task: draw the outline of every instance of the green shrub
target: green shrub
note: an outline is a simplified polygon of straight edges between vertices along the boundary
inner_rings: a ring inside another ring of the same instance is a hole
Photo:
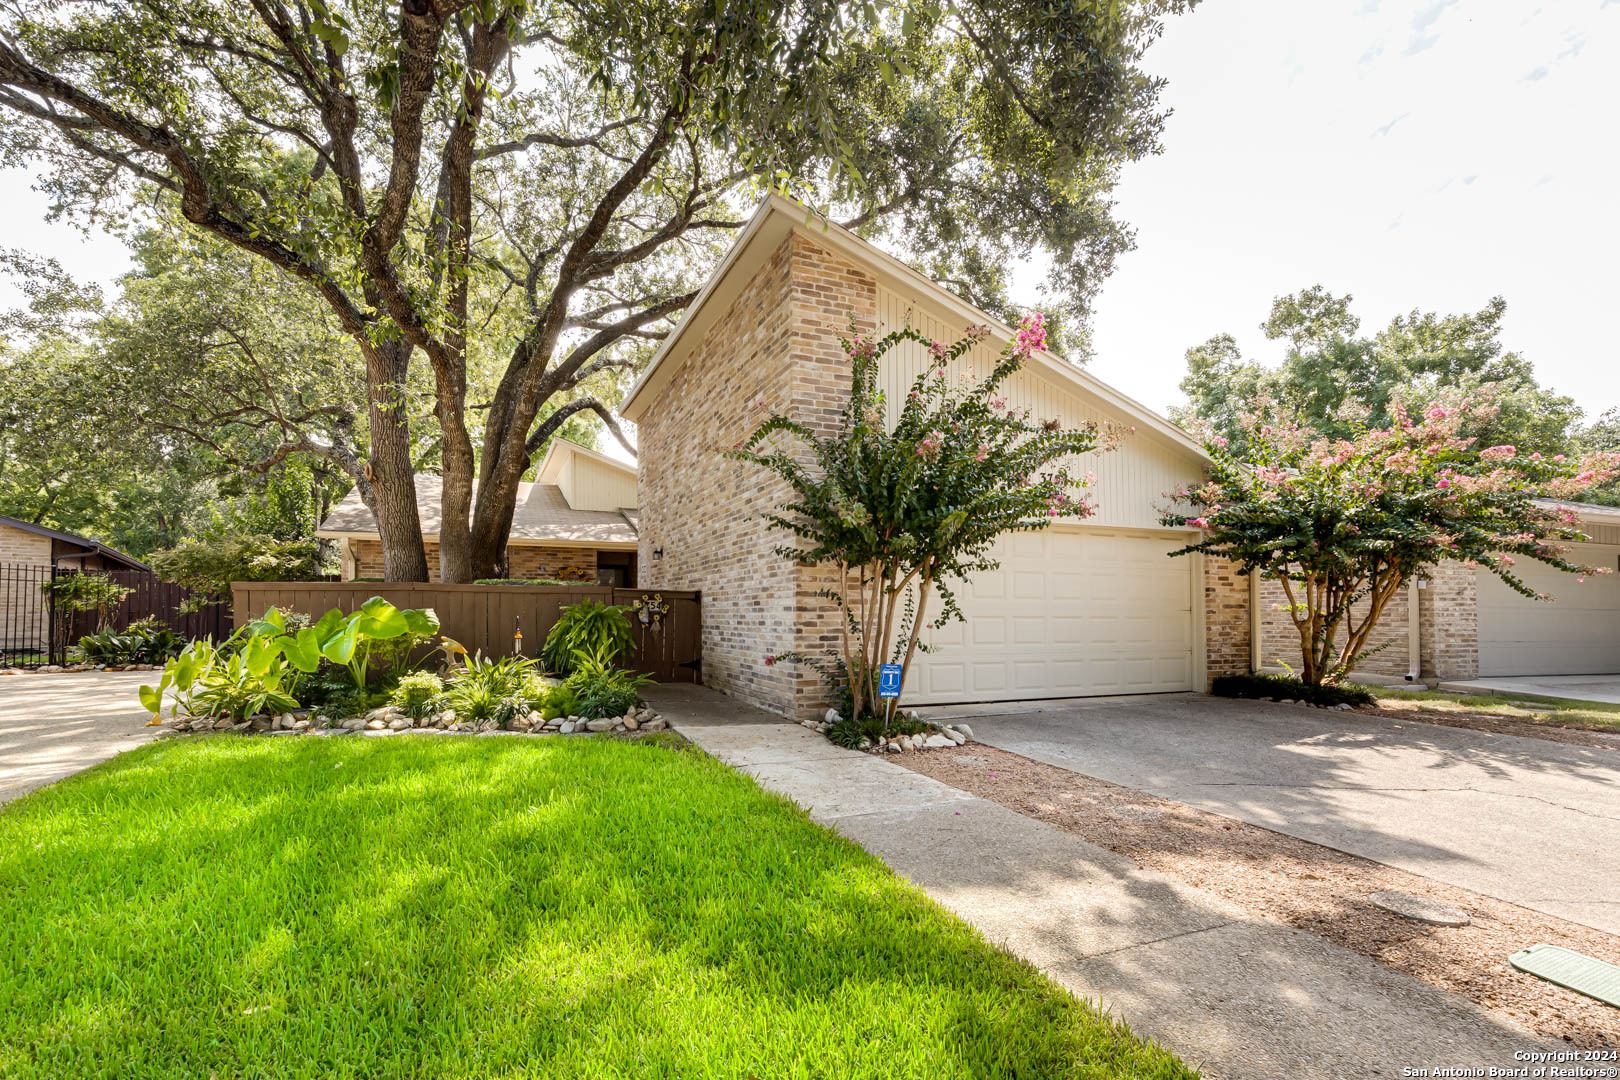
[[[97,631],[104,630],[112,613],[134,589],[118,583],[105,574],[88,572],[62,574],[42,583],[41,589],[67,610],[75,612],[95,612],[97,616]]]
[[[929,725],[899,713],[886,724],[880,714],[868,713],[861,718],[845,717],[826,730],[827,739],[837,745],[850,749],[860,749],[863,741],[875,745],[880,737],[917,734],[929,730]]]
[[[476,585],[497,586],[577,586],[582,582],[569,582],[558,579],[547,578],[527,579],[494,578],[477,579],[472,583]]]
[[[198,592],[201,604],[214,603],[231,604],[231,581],[291,581],[314,580],[318,575],[318,546],[314,540],[283,541],[269,535],[248,533],[228,535],[217,540],[188,541],[173,548],[157,551],[147,557],[154,569],[164,580],[176,582]]]
[[[160,664],[179,654],[186,644],[186,639],[153,616],[132,623],[123,631],[105,629],[80,638],[78,645],[87,662],[110,665],[145,664]]]
[[[603,604],[589,599],[564,608],[549,632],[542,650],[542,658],[548,670],[560,675],[569,675],[578,665],[578,654],[583,653],[599,658],[607,665],[614,665],[635,651],[636,643],[628,615],[631,607]]]
[[[444,705],[455,711],[458,721],[467,721],[479,726],[503,726],[518,712],[518,702],[513,697],[501,694],[496,686],[487,681],[453,682],[446,691],[442,699]]]
[[[1291,700],[1317,705],[1333,706],[1344,703],[1354,706],[1371,705],[1374,701],[1374,695],[1364,687],[1352,684],[1327,684],[1312,686],[1295,677],[1269,674],[1223,675],[1213,679],[1211,693],[1216,696],[1251,699]]]
[[[159,687],[141,686],[139,695],[144,706],[155,715],[161,712],[165,691],[172,685],[175,698],[174,710],[189,715],[225,717],[235,720],[257,714],[286,712],[299,707],[290,690],[291,675],[296,674],[279,653],[264,644],[250,646],[228,654],[205,640],[193,642],[167,664]]]
[[[403,675],[389,698],[390,704],[400,708],[409,716],[415,719],[422,719],[439,711],[445,689],[443,681],[435,673],[420,671]]]
[[[649,676],[621,669],[616,669],[582,654],[576,657],[575,671],[563,684],[577,699],[574,715],[595,719],[621,716],[642,703],[638,689],[655,681]]]
[[[574,690],[566,685],[558,685],[553,687],[540,707],[542,719],[551,720],[561,717],[578,715],[579,700]]]

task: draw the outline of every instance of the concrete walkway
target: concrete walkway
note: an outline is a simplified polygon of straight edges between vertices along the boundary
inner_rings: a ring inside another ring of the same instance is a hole
[[[977,737],[990,745],[1042,762],[1208,810],[1612,933],[1620,933],[1620,751],[1352,713],[1179,694],[1022,703],[1016,706],[957,706],[929,711],[965,716]]]
[[[1524,695],[1561,698],[1609,704],[1620,704],[1620,674],[1601,675],[1489,677],[1440,684],[1439,689],[1448,692],[1507,696]]]
[[[150,715],[138,704],[138,685],[156,683],[157,672],[85,672],[77,673],[0,675],[0,804],[151,740],[158,729],[143,726]]]
[[[805,807],[812,817],[859,843],[995,942],[1034,963],[1081,997],[1098,1002],[1141,1034],[1159,1039],[1211,1078],[1395,1077],[1408,1065],[1511,1066],[1514,1051],[1544,1048],[1538,1039],[1489,1017],[1470,1003],[1303,932],[1255,920],[1229,905],[1046,825],[876,757],[835,748],[820,736],[700,687],[663,685],[647,695],[678,731],[710,753]]]

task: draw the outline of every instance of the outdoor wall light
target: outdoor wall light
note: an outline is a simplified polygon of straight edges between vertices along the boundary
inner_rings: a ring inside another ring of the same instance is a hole
[[[652,558],[655,560],[662,560],[664,553],[662,546],[655,548],[652,552]]]

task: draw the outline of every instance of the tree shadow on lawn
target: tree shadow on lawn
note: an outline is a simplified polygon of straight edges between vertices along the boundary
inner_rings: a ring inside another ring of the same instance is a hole
[[[1190,1076],[1163,1051],[1143,1046],[941,911],[863,852],[704,756],[604,740],[277,738],[215,738],[154,745],[22,800],[0,815],[0,895],[8,908],[0,933],[0,1073],[20,1075],[219,1076]]]

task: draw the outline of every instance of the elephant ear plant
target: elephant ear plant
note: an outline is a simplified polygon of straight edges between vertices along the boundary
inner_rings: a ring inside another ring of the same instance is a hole
[[[140,687],[141,703],[159,719],[167,692],[174,692],[174,713],[243,716],[266,711],[287,711],[299,705],[289,691],[297,675],[314,675],[324,662],[346,669],[356,690],[365,691],[379,666],[395,671],[409,665],[413,652],[440,629],[433,609],[399,609],[380,597],[373,597],[349,615],[334,607],[312,625],[294,629],[283,612],[273,607],[218,646],[209,641],[194,642],[166,665],[158,685]]]

